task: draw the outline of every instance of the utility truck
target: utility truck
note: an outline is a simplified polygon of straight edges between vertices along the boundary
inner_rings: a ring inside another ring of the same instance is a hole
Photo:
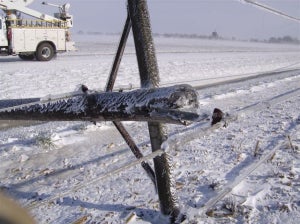
[[[44,2],[41,4],[58,7],[59,11],[52,16],[40,12],[26,7],[35,0],[0,0],[0,9],[2,9],[5,14],[0,17],[0,56],[17,55],[24,60],[30,60],[47,61],[51,60],[56,53],[75,50],[74,44],[71,40],[70,35],[70,29],[73,25],[73,17],[68,12],[70,6],[69,2],[60,6]],[[22,14],[26,15],[26,18],[22,18]]]

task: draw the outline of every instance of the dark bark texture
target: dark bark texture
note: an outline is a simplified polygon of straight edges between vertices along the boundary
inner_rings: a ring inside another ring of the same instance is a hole
[[[193,88],[187,85],[180,85],[176,86],[153,89],[140,89],[128,92],[113,92],[91,93],[84,94],[77,96],[60,99],[53,101],[42,101],[34,102],[29,99],[25,99],[18,102],[32,102],[31,103],[0,109],[0,120],[35,120],[58,121],[77,120],[100,121],[157,121],[169,123],[178,123],[185,124],[197,120],[199,116],[196,112],[198,106],[197,101],[197,93]]]

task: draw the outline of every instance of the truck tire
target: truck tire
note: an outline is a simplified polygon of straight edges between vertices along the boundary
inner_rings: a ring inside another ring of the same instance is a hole
[[[20,59],[28,61],[33,60],[35,59],[35,55],[33,54],[20,54],[18,55]]]
[[[52,59],[54,55],[54,50],[52,45],[48,43],[42,43],[42,44],[38,46],[36,53],[36,57],[38,61],[48,61]]]

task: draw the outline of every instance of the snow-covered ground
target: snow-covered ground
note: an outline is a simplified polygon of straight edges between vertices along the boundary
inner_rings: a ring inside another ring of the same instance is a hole
[[[208,120],[187,126],[168,125],[169,139],[165,144],[170,144],[169,153],[173,159],[174,170],[177,192],[182,210],[187,216],[187,223],[297,223],[300,218],[300,112],[300,47],[295,45],[277,45],[257,43],[190,39],[156,38],[155,41],[162,86],[185,83],[198,87],[199,96],[200,113],[211,113],[215,107],[219,108],[228,113],[229,117],[226,127],[211,128]],[[140,166],[131,167],[111,176],[107,174],[126,164],[135,160],[127,145],[110,122],[93,124],[88,122],[50,122],[9,128],[0,121],[0,189],[14,198],[24,207],[28,208],[38,223],[73,223],[84,220],[82,223],[125,223],[130,218],[129,223],[165,223],[160,215],[158,198],[153,185]],[[0,57],[0,100],[19,98],[38,97],[74,91],[81,84],[85,84],[91,89],[104,89],[117,46],[118,36],[76,36],[78,52],[58,55],[56,59],[46,63],[22,61],[15,57]],[[116,83],[116,88],[139,87],[139,77],[135,53],[132,41],[127,46]],[[151,152],[146,122],[124,122],[126,126],[145,155]],[[257,75],[255,79],[244,79],[238,83],[227,81],[248,77]],[[209,216],[204,215],[206,209],[210,209]],[[274,74],[267,76],[257,76],[265,73]]]

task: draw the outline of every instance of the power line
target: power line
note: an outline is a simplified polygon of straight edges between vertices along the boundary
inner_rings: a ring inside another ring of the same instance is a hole
[[[102,175],[92,179],[89,181],[84,182],[66,191],[62,192],[59,194],[48,198],[43,201],[36,201],[24,206],[26,208],[30,210],[46,204],[52,202],[54,202],[59,199],[62,198],[62,199],[68,195],[73,193],[79,190],[89,186],[92,186],[92,184],[99,182],[104,179],[113,175],[115,175],[124,171],[125,170],[140,164],[141,163],[154,158],[162,155],[166,153],[161,149],[160,149],[147,155],[137,160],[130,162],[129,162],[122,166]]]
[[[262,9],[270,12],[276,15],[292,20],[297,22],[300,23],[300,18],[299,18],[292,16],[289,15],[283,12],[276,9],[274,9],[268,6],[261,3],[256,2],[252,0],[240,0],[238,1],[243,1],[247,3],[252,4]]]

